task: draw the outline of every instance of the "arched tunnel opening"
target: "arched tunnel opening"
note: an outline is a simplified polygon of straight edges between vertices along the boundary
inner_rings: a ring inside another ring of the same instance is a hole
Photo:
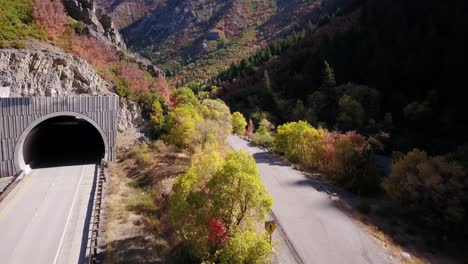
[[[32,129],[25,139],[23,146],[23,155],[25,163],[32,168],[38,168],[64,166],[98,162],[105,156],[105,145],[102,137],[98,130],[92,124],[85,120],[74,116],[59,116],[45,120]]]

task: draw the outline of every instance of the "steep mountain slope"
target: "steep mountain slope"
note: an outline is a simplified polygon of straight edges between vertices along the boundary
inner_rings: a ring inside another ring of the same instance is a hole
[[[163,4],[164,4],[165,0],[97,0],[96,2],[98,6],[104,10],[108,15],[110,15],[118,28],[123,28],[141,19],[156,9]]]
[[[270,0],[254,1],[248,0],[206,1],[202,0],[192,1],[183,0],[173,1],[149,1],[144,4],[140,1],[124,1],[98,0],[100,5],[111,12],[112,17],[123,17],[126,21],[119,24],[123,27],[122,32],[130,48],[140,53],[166,70],[173,79],[173,83],[183,83],[193,80],[207,80],[225,67],[243,58],[276,37],[286,35],[300,28],[309,21],[316,24],[320,18],[334,12],[340,7],[346,7],[350,1],[338,0],[312,0],[302,1]],[[142,11],[135,11],[129,7],[140,6],[136,9]]]
[[[141,94],[169,98],[169,94],[160,70],[146,60],[141,59],[127,51],[120,35],[110,18],[95,8],[94,1],[84,0],[39,0],[35,1],[25,0],[12,1],[2,1],[0,7],[0,67],[0,87],[7,87],[11,96],[54,96],[99,95],[114,95],[124,90],[126,97],[132,96],[133,102],[122,97],[119,119],[119,132],[141,125],[141,108],[136,102]],[[165,94],[161,93],[160,87],[166,90]]]
[[[350,82],[367,85],[378,90],[380,108],[371,113],[378,115],[373,120],[367,119],[362,126],[353,128],[364,130],[374,125],[374,132],[385,121],[393,121],[394,143],[400,150],[416,146],[439,152],[450,151],[468,140],[466,135],[468,121],[466,103],[460,85],[465,82],[464,73],[468,65],[467,40],[461,36],[467,35],[468,22],[465,17],[468,7],[466,1],[457,0],[450,3],[436,1],[368,0],[359,5],[349,14],[333,18],[330,22],[309,34],[301,41],[266,63],[255,65],[254,72],[240,66],[234,69],[235,74],[225,74],[221,76],[225,82],[223,96],[232,107],[250,113],[262,110],[268,111],[278,121],[282,122],[293,119],[304,119],[307,112],[314,115],[315,122],[326,122],[328,127],[334,127],[338,121],[338,113],[331,118],[325,119],[319,117],[317,106],[319,102],[317,95],[323,85],[323,75],[324,61],[328,62],[335,71],[335,75],[338,85]],[[348,86],[339,86],[337,94],[350,94]],[[339,98],[336,94],[331,103],[339,110]],[[266,84],[265,70],[268,74],[270,86]],[[353,90],[364,90],[368,88],[353,88]],[[451,136],[447,137],[448,130]]]

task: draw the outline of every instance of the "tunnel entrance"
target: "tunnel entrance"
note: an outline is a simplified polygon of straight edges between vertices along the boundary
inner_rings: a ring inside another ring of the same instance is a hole
[[[29,132],[25,139],[22,150],[25,164],[29,165],[32,168],[38,168],[74,165],[99,162],[105,155],[105,145],[102,137],[98,130],[89,122],[81,118],[73,116],[58,116],[47,119],[36,126]]]

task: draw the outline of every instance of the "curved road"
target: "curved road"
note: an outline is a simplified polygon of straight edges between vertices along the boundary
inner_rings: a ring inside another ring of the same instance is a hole
[[[42,263],[46,264],[65,263],[77,263],[84,260],[88,232],[87,221],[90,199],[96,167],[94,164],[85,165],[38,169],[31,171],[8,195],[0,204],[0,263],[10,264],[19,263]]]
[[[235,136],[230,136],[226,141],[236,150],[244,150],[252,154],[256,160],[263,181],[274,200],[273,213],[290,243],[299,257],[295,262],[336,264],[349,263],[363,264],[368,263],[390,263],[389,259],[384,248],[377,243],[371,236],[352,219],[335,207],[328,194],[317,190],[299,171],[295,170],[285,163],[279,160],[273,155],[257,147],[251,146],[247,141]],[[280,252],[285,250],[280,248]]]

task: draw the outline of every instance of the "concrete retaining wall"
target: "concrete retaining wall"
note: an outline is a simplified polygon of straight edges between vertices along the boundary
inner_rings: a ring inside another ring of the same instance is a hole
[[[106,156],[107,160],[111,161],[115,160],[117,129],[117,119],[119,108],[119,98],[116,96],[85,96],[81,97],[33,97],[11,98],[0,98],[0,177],[14,176],[22,170],[20,163],[25,161],[18,160],[22,158],[22,149],[18,149],[22,144],[28,132],[38,124],[38,120],[42,121],[54,116],[67,115],[75,115],[81,117],[93,124],[101,134],[106,146]]]

